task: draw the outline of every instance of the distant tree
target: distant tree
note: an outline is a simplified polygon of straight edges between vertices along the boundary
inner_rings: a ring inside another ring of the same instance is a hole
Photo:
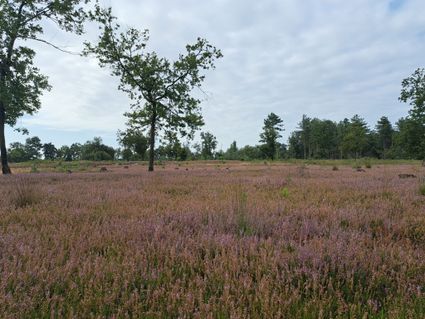
[[[396,124],[397,129],[394,134],[394,141],[393,146],[391,150],[392,156],[396,158],[413,159],[423,159],[423,140],[422,142],[423,134],[423,126],[416,120],[409,116],[405,118],[401,118]]]
[[[40,37],[43,33],[47,21],[53,21],[61,29],[79,34],[83,32],[82,24],[87,16],[79,4],[88,4],[89,0],[0,0],[0,148],[3,174],[11,174],[8,164],[5,136],[5,125],[14,126],[18,118],[26,114],[34,114],[40,107],[40,97],[42,92],[50,88],[46,76],[42,75],[34,65],[35,50],[23,45],[30,40],[48,44],[51,44]]]
[[[235,160],[239,159],[239,156],[238,149],[236,141],[233,141],[230,146],[223,155],[223,158],[229,160]]]
[[[309,157],[330,159],[337,156],[337,125],[333,121],[327,120],[322,120],[315,118],[309,121]]]
[[[351,155],[357,159],[362,155],[366,148],[368,144],[368,136],[369,130],[366,123],[363,118],[356,115],[351,119],[347,129],[346,133],[343,138],[342,142],[342,146],[343,150]]]
[[[105,145],[100,137],[96,137],[91,141],[87,141],[82,147],[82,160],[101,161],[109,160],[113,160],[115,156],[115,150],[111,147]]]
[[[417,120],[422,123],[425,123],[425,68],[419,68],[409,77],[402,81],[402,88],[401,93],[399,99],[401,102],[408,103],[413,107],[409,112],[412,119]]]
[[[25,147],[25,151],[27,155],[29,160],[33,160],[38,159],[41,157],[41,152],[43,149],[43,145],[39,137],[35,136],[36,137],[28,138],[26,140]]]
[[[49,160],[55,160],[57,156],[57,150],[54,144],[50,143],[45,143],[43,146],[43,151],[44,159]]]
[[[415,127],[415,132],[409,132],[410,139],[408,141],[410,150],[416,149],[417,154],[415,154],[415,158],[425,159],[425,69],[419,68],[409,77],[402,81],[402,88],[399,100],[402,102],[408,103],[412,107],[409,111],[409,118],[405,119],[409,121],[409,130]]]
[[[288,141],[289,146],[288,153],[289,157],[291,158],[295,158],[299,159],[301,158],[305,158],[306,154],[306,150],[304,147],[303,139],[302,135],[302,131],[295,131],[290,134]]]
[[[125,131],[118,131],[118,142],[124,147],[123,154],[125,153],[124,159],[132,159],[145,160],[149,141],[147,137],[145,137],[142,131],[137,129],[128,129]]]
[[[349,130],[350,125],[350,121],[348,118],[344,118],[344,120],[340,121],[337,125],[337,137],[336,137],[338,152],[339,150],[339,155],[340,159],[346,158],[347,156],[347,146],[345,142],[344,144],[344,139],[347,134]]]
[[[389,117],[383,116],[378,121],[376,127],[378,150],[379,153],[381,157],[385,159],[387,156],[387,154],[392,145],[393,136],[394,134],[394,130],[391,123],[388,118]]]
[[[281,118],[274,113],[270,113],[264,121],[263,131],[260,135],[260,142],[264,143],[262,149],[265,156],[270,159],[275,160],[279,146],[278,139],[282,137],[279,133],[283,131],[283,122]]]
[[[96,45],[86,44],[85,54],[94,54],[98,58],[101,67],[108,67],[112,68],[112,74],[120,78],[119,89],[127,93],[134,103],[131,112],[127,114],[132,128],[139,128],[148,132],[150,153],[149,162],[149,171],[154,171],[155,143],[158,132],[163,131],[167,132],[171,131],[179,133],[183,136],[192,137],[195,130],[204,124],[200,110],[200,100],[191,96],[191,92],[195,87],[200,87],[205,77],[201,72],[214,67],[214,61],[222,56],[221,52],[209,44],[206,40],[200,39],[193,45],[186,45],[186,55],[180,55],[177,61],[171,63],[168,59],[159,57],[155,52],[146,52],[146,44],[149,38],[147,30],[141,31],[131,28],[124,32],[119,33],[120,27],[115,21],[110,9],[103,9],[97,6],[92,18],[100,24],[102,32]]]
[[[250,160],[261,159],[263,155],[259,146],[251,146],[247,145],[238,150],[239,156],[241,160]]]
[[[306,159],[311,157],[311,147],[310,143],[311,137],[311,120],[308,116],[304,114],[300,123],[299,122],[299,127],[301,131],[301,134],[300,134],[303,151],[303,158]]]
[[[25,145],[21,143],[17,142],[13,142],[15,143],[11,143],[8,152],[9,161],[13,163],[17,163],[24,162],[29,160],[28,155],[26,152]]]
[[[57,152],[57,156],[58,158],[66,161],[69,162],[73,160],[73,158],[71,150],[69,146],[63,145],[65,146],[60,147]]]
[[[208,132],[202,132],[201,135],[201,154],[203,159],[212,159],[214,158],[214,154],[217,146],[217,140],[215,136],[212,133]]]
[[[70,155],[73,161],[74,160],[81,160],[82,156],[82,145],[79,143],[73,143],[69,148]]]

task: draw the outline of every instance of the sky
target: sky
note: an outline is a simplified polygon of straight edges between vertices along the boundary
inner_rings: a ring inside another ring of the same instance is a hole
[[[419,0],[208,0],[102,0],[102,4],[111,7],[122,26],[150,30],[149,49],[172,60],[184,51],[186,44],[195,42],[198,37],[206,38],[223,52],[224,57],[216,62],[216,69],[208,72],[203,86],[202,107],[206,125],[201,130],[212,132],[218,138],[219,148],[226,149],[234,139],[239,146],[257,144],[265,116],[273,111],[284,120],[285,130],[282,141],[285,142],[290,133],[295,130],[303,114],[313,117],[338,121],[359,114],[373,127],[378,119],[384,115],[394,122],[407,115],[409,106],[398,102],[402,79],[408,77],[417,67],[425,67],[425,0]],[[111,76],[109,70],[99,68],[95,59],[66,54],[41,44],[27,43],[37,50],[36,64],[47,75],[53,88],[42,97],[42,108],[36,115],[22,117],[16,127],[26,127],[30,132],[30,136],[39,136],[43,142],[52,142],[58,146],[87,141],[96,136],[101,136],[106,144],[117,146],[116,132],[125,128],[125,112],[129,110],[130,101],[124,93],[117,90],[118,80]],[[89,24],[86,34],[80,37],[67,34],[46,23],[44,38],[70,51],[80,52],[83,41],[94,41],[98,35],[95,26]],[[8,142],[23,141],[26,137],[7,129]]]

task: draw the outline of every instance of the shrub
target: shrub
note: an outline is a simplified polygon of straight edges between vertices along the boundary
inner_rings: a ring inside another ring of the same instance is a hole
[[[233,199],[233,213],[235,214],[238,233],[240,236],[248,235],[248,236],[252,234],[252,230],[250,226],[247,214],[247,194],[239,185],[235,191]]]
[[[288,188],[285,187],[281,189],[280,192],[281,197],[286,198],[290,197],[289,196],[289,192]]]
[[[35,205],[41,201],[41,195],[39,189],[27,178],[18,178],[16,182],[10,198],[12,203],[15,208],[23,208],[29,206]]]
[[[373,168],[372,167],[371,161],[367,159],[366,161],[365,159],[365,168],[369,169]]]

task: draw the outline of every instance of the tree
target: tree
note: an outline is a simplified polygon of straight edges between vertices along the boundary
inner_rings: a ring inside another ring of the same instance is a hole
[[[177,132],[183,136],[193,137],[194,131],[204,124],[200,109],[200,101],[190,95],[191,91],[195,88],[200,87],[205,77],[201,72],[214,67],[214,61],[222,56],[221,51],[209,44],[207,40],[198,38],[195,44],[186,46],[186,54],[181,54],[177,60],[172,62],[165,58],[159,56],[154,52],[147,52],[146,45],[149,39],[148,30],[142,31],[132,28],[120,33],[120,25],[116,23],[110,8],[104,9],[97,6],[92,16],[92,20],[99,22],[102,32],[95,46],[86,42],[85,55],[94,54],[98,59],[101,67],[108,67],[112,68],[112,74],[120,78],[119,89],[127,93],[133,102],[132,109],[127,115],[130,119],[129,124],[132,129],[137,128],[147,132],[149,139],[149,171],[154,171],[155,145],[156,138],[159,132]]]
[[[68,162],[72,161],[73,159],[72,153],[70,147],[66,145],[64,145],[59,149],[57,153],[57,157],[64,160]]]
[[[81,160],[82,156],[82,145],[79,143],[73,143],[69,148],[69,150],[70,156],[72,160]]]
[[[410,116],[414,119],[419,121],[425,123],[425,68],[419,68],[409,77],[402,81],[402,88],[401,93],[399,99],[401,102],[408,103],[413,107],[409,112]]]
[[[299,124],[300,130],[301,128],[301,136],[303,151],[303,158],[306,159],[311,157],[311,148],[310,144],[311,132],[311,119],[304,114],[302,118],[302,120]]]
[[[385,159],[387,155],[388,151],[391,147],[394,133],[394,130],[390,121],[389,121],[388,117],[384,116],[382,116],[378,121],[376,126],[376,130],[378,141],[378,152],[380,153],[381,157]]]
[[[43,146],[43,151],[44,159],[49,160],[55,160],[57,156],[57,150],[53,143],[45,143]]]
[[[14,126],[18,118],[26,114],[34,114],[41,106],[40,97],[43,91],[51,89],[46,78],[34,65],[35,50],[23,45],[31,40],[53,45],[40,37],[44,30],[43,26],[45,21],[49,20],[55,22],[58,27],[66,31],[81,34],[83,30],[82,26],[86,15],[80,4],[86,4],[90,0],[0,0],[0,148],[3,174],[11,174],[8,164],[5,136],[5,125]]]
[[[148,139],[144,135],[142,131],[137,129],[128,129],[124,132],[120,131],[118,133],[118,142],[124,147],[123,154],[124,159],[129,160],[135,157],[137,159],[141,160],[145,160],[146,153],[148,146]]]
[[[306,152],[304,147],[303,149],[303,142],[302,131],[295,131],[290,134],[288,141],[289,147],[289,148],[288,152],[290,157],[293,158],[298,158],[296,159],[305,158]]]
[[[238,149],[236,141],[233,141],[230,146],[223,155],[224,159],[231,160],[235,160],[239,159]]]
[[[410,132],[409,134],[412,139],[408,140],[410,149],[416,148],[418,153],[414,156],[416,158],[425,159],[425,68],[419,68],[409,77],[403,80],[401,93],[399,99],[401,102],[408,103],[412,108],[409,112],[409,116],[408,121],[412,120],[415,123],[410,123],[409,129],[415,128],[415,132]]]
[[[40,158],[42,149],[43,149],[43,145],[39,137],[35,136],[36,137],[28,138],[26,140],[25,147],[25,151],[29,160],[33,160],[38,159]]]
[[[283,122],[281,118],[274,113],[270,113],[264,121],[263,131],[260,135],[260,142],[264,143],[263,148],[263,152],[266,157],[273,160],[276,156],[277,152],[279,148],[279,144],[277,140],[282,137],[279,133],[283,131]]]
[[[356,115],[351,119],[347,129],[346,133],[343,138],[342,143],[342,149],[347,153],[353,155],[357,159],[362,155],[366,148],[368,144],[368,136],[369,130],[366,123],[363,118]]]
[[[217,146],[217,140],[215,136],[212,133],[208,132],[202,132],[201,135],[201,154],[203,159],[213,159],[215,150]]]
[[[18,163],[28,161],[29,159],[26,152],[24,144],[17,142],[13,143],[11,143],[9,148],[8,155],[8,160],[13,163]]]
[[[91,141],[87,141],[82,147],[82,160],[99,161],[113,160],[115,156],[115,150],[111,147],[105,145],[100,137],[96,137]]]

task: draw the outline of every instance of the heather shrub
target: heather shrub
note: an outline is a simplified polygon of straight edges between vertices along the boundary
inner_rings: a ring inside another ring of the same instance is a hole
[[[242,236],[247,235],[252,235],[252,230],[248,219],[247,204],[247,198],[248,198],[247,194],[239,184],[234,191],[233,202],[232,207],[233,205],[233,212],[235,216],[237,229],[238,234]]]
[[[40,202],[42,197],[39,188],[35,185],[33,181],[28,178],[18,177],[14,183],[12,191],[10,195],[10,199],[13,206],[17,208],[22,208],[34,205]]]

